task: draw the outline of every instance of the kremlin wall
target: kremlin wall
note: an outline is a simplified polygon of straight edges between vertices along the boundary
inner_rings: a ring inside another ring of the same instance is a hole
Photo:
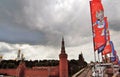
[[[60,62],[59,60],[59,65],[58,66],[54,66],[40,67],[36,67],[36,66],[31,68],[27,68],[25,65],[25,62],[23,61],[20,62],[19,66],[15,69],[0,69],[0,74],[4,74],[17,77],[68,77],[68,64],[67,55],[65,51],[64,41],[63,37],[62,39],[61,52],[59,56]],[[19,52],[20,54],[20,51]],[[18,56],[19,58],[19,55]]]
[[[18,49],[18,53],[15,63],[16,61],[15,65],[17,62],[17,66],[13,68],[7,68],[9,67],[5,68],[6,67],[2,68],[0,67],[0,75],[6,75],[14,77],[70,77],[79,70],[85,67],[86,65],[87,67],[87,63],[84,60],[82,52],[79,56],[79,60],[74,60],[74,59],[70,61],[67,60],[67,56],[68,57],[66,53],[65,48],[64,40],[62,37],[61,47],[61,51],[59,55],[59,60],[56,64],[55,62],[55,65],[51,66],[50,65],[46,66],[42,65],[44,66],[31,66],[29,67],[27,63],[29,62],[24,61],[24,57],[22,53],[20,56],[21,51],[19,50]],[[8,66],[11,61],[2,61],[1,64],[2,64],[1,66],[5,66],[5,62],[6,64],[7,62]],[[33,65],[35,64],[33,63],[32,63]],[[41,65],[41,62],[40,63]]]

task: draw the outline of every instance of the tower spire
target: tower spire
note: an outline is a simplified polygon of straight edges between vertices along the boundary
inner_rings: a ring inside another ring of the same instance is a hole
[[[64,43],[65,45],[64,41],[64,37],[62,37],[62,41],[61,45],[62,43],[61,48],[61,53],[64,54],[65,52],[65,47]]]
[[[19,49],[18,51],[16,60],[20,60],[20,58],[21,50]]]
[[[60,61],[59,62],[59,68],[60,74],[59,72],[59,77],[68,77],[68,64],[67,55],[65,51],[65,47],[64,38],[62,36],[61,48],[61,52],[59,56]]]

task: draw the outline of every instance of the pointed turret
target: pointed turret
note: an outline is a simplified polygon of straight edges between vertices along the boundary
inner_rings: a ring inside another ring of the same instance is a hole
[[[24,59],[24,54],[22,52],[21,57],[21,61],[24,61],[25,57]]]
[[[17,58],[20,58],[21,50],[19,48]]]
[[[61,49],[61,54],[65,54],[65,48],[64,41],[64,37],[62,37]]]
[[[60,55],[59,56],[60,61],[59,62],[59,69],[60,73],[59,74],[60,76],[58,77],[68,77],[68,64],[67,55],[65,51],[65,44],[64,46],[65,42],[64,44],[64,38],[62,37],[61,51]]]
[[[21,55],[20,57],[21,53],[21,50],[19,49],[18,51],[16,61],[17,59],[17,61],[22,59],[20,59]]]
[[[80,62],[84,62],[83,54],[82,51],[79,55],[79,60]]]

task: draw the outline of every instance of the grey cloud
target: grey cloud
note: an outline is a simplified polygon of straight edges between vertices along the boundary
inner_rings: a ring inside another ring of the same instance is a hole
[[[64,36],[66,45],[66,50],[70,56],[70,59],[77,56],[81,50],[86,52],[82,52],[87,55],[86,59],[88,55],[90,55],[93,50],[92,41],[92,33],[90,12],[89,5],[89,0],[39,0],[0,0],[0,41],[4,42],[8,42],[5,44],[10,46],[4,46],[0,43],[1,48],[0,49],[0,53],[5,54],[5,56],[7,56],[6,54],[15,56],[18,48],[23,47],[26,58],[29,59],[33,58],[34,59],[40,59],[44,57],[47,58],[52,58],[56,55],[57,51],[58,48],[55,49],[54,47],[58,47],[60,48],[61,41],[61,37]],[[117,41],[119,37],[118,35],[114,35],[120,30],[119,22],[120,18],[120,11],[118,7],[120,6],[120,1],[118,0],[113,1],[107,0],[102,0],[105,10],[105,14],[108,18],[110,30],[112,30],[116,33],[111,36],[114,38],[111,38],[113,41],[115,45],[116,50],[120,50],[119,47],[119,42]],[[37,44],[41,45],[37,47],[33,46]],[[26,46],[26,44],[32,44],[34,45],[30,45]],[[44,53],[42,52],[46,52],[42,55],[40,55],[40,53]],[[19,43],[18,47],[14,44],[16,44]],[[71,49],[67,50],[70,46]],[[48,49],[49,46],[52,49]],[[52,50],[48,52],[48,50]],[[12,52],[12,54],[8,53]],[[54,56],[50,56],[50,55],[54,55]],[[36,58],[33,57],[37,56],[36,57]]]
[[[118,0],[114,0],[116,1],[103,1],[103,2],[105,9],[105,14],[108,18],[109,25],[110,29],[117,31],[119,31],[120,29],[120,25],[119,27],[120,21],[119,23],[120,17],[120,9],[119,11],[120,3],[119,5],[120,1]]]
[[[15,48],[14,47],[12,44],[8,44],[4,42],[0,42],[0,55],[10,54],[13,53],[17,53],[12,51],[14,51],[17,49]]]
[[[70,0],[50,0],[52,1],[46,0],[22,0],[18,0],[20,1],[13,0],[9,1],[1,0],[0,5],[0,11],[1,9],[0,18],[0,41],[2,41],[10,43],[19,43],[38,44],[52,46],[59,46],[60,42],[62,36],[64,36],[66,41],[67,46],[75,46],[85,44],[91,41],[92,34],[91,29],[91,24],[89,6],[89,2],[88,0],[84,1],[80,0],[78,1]],[[117,23],[120,23],[115,20],[115,23],[114,20],[115,18],[113,17],[114,13],[110,8],[107,3],[110,3],[110,1],[103,1],[106,3],[104,3],[106,8],[105,11],[109,11],[105,14],[111,19],[109,20],[110,24],[110,28],[115,29],[113,30],[118,30],[120,29]],[[119,5],[118,3],[114,8],[114,10],[118,13],[120,12],[116,10],[116,6],[120,6]],[[116,16],[118,19],[119,20],[119,17]],[[111,25],[116,25],[116,27],[114,26]],[[108,12],[111,11],[110,13]]]
[[[116,20],[111,20],[109,23],[110,29],[117,31],[120,31],[120,22],[117,18]]]

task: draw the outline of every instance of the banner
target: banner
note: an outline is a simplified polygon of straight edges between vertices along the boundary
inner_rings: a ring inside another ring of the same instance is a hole
[[[103,47],[102,45],[99,49],[98,47],[98,54],[102,52],[104,50],[105,46],[104,44]]]
[[[112,48],[111,56],[110,59],[111,57],[111,62],[114,62],[116,59],[116,52],[114,48],[113,42],[111,41],[110,40],[110,44]]]
[[[112,63],[115,64],[119,64],[119,58],[116,54],[116,60]]]
[[[110,41],[110,35],[108,27],[108,24],[107,17],[105,17],[105,21],[106,25],[105,24],[106,28],[105,26],[106,30],[106,41]]]
[[[116,56],[116,52],[114,48],[113,42],[111,41],[110,40],[110,44],[112,48],[112,53],[111,54],[114,58]]]
[[[108,24],[107,17],[104,17],[105,25],[104,30],[105,28],[104,32],[105,36],[104,35],[105,40],[105,44],[102,46],[98,48],[98,54],[102,52],[104,49],[106,45],[106,42],[109,41],[110,41],[110,37],[108,28]]]
[[[95,1],[102,1],[100,0],[92,0]]]
[[[103,7],[100,0],[92,0],[94,1],[90,1],[91,16],[92,24],[93,39],[94,43],[94,50],[96,50],[101,47],[105,45],[106,41],[105,30],[105,26],[104,13]]]
[[[116,61],[116,57],[110,57],[111,62],[112,62]]]
[[[112,52],[112,47],[111,49],[110,41],[107,41],[107,43],[102,53],[102,55],[105,55]]]

